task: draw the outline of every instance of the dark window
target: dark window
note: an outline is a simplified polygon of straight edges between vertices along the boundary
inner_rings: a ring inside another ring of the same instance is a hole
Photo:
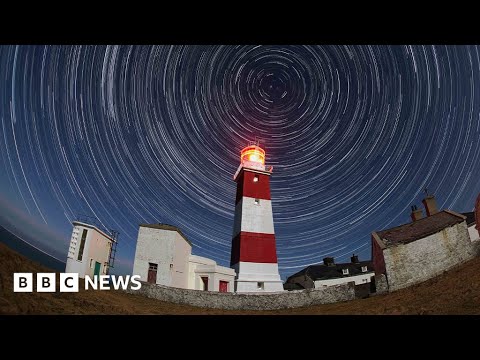
[[[264,282],[257,282],[257,290],[264,290]]]
[[[257,205],[259,205],[259,199],[257,198],[255,198],[254,203]]]
[[[77,259],[78,261],[82,261],[84,249],[85,243],[86,242],[86,238],[88,230],[84,229],[82,234],[80,246]]]

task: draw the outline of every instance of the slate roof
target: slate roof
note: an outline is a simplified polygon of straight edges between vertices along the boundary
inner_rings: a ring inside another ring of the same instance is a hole
[[[157,224],[141,224],[138,226],[143,227],[158,229],[164,230],[175,231],[179,233],[183,238],[186,242],[192,246],[192,244],[182,232],[178,227],[172,225],[159,223]]]
[[[409,243],[421,239],[438,232],[444,229],[464,221],[464,219],[449,212],[444,210],[433,215],[399,226],[377,232],[376,233],[382,240],[387,247],[395,246],[396,245]]]
[[[367,273],[374,271],[372,261],[361,261],[357,263],[343,263],[335,264],[332,266],[328,266],[323,264],[311,265],[296,273],[290,276],[287,281],[292,278],[302,275],[306,275],[314,281],[317,280],[324,280],[338,278],[349,277],[365,273],[361,271],[362,266],[367,266]],[[343,269],[349,268],[349,275],[343,275]]]
[[[467,226],[470,226],[476,223],[475,217],[475,213],[473,211],[471,212],[466,212],[461,214],[467,217],[466,222],[467,222]]]

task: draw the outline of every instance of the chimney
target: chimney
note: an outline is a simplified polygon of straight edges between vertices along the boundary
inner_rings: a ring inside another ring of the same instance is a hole
[[[423,216],[423,214],[422,209],[418,209],[416,205],[413,205],[411,208],[411,217],[413,222],[418,220],[422,218]]]
[[[429,216],[430,216],[438,212],[437,207],[436,201],[434,196],[432,195],[427,195],[422,201],[423,204],[426,210],[426,215]]]
[[[333,257],[326,257],[323,259],[324,265],[329,266],[335,266],[334,259]]]
[[[351,263],[359,263],[358,255],[352,254],[351,261]]]

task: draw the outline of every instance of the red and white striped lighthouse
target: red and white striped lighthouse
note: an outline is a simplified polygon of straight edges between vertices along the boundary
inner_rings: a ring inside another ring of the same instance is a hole
[[[231,254],[231,268],[236,270],[235,292],[274,292],[283,291],[283,286],[278,269],[269,179],[272,172],[272,167],[266,168],[265,163],[265,151],[257,145],[251,145],[241,150],[241,163],[233,178],[237,183],[235,215]]]

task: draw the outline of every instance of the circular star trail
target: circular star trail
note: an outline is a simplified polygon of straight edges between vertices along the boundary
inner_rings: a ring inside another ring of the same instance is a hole
[[[353,251],[365,259],[370,259],[370,232],[409,221],[409,206],[420,203],[425,186],[436,195],[439,207],[469,212],[480,189],[480,74],[479,47],[468,46],[195,46],[4,46],[0,48],[0,146],[3,170],[0,176],[2,191],[12,204],[52,227],[60,229],[65,235],[64,253],[66,257],[72,218],[81,213],[97,217],[103,225],[120,231],[119,255],[132,263],[139,224],[160,222],[179,226],[194,245],[193,252],[228,266],[234,213],[235,187],[233,176],[238,166],[240,150],[257,138],[267,154],[267,163],[275,167],[270,181],[280,270],[284,277],[329,255],[340,261],[347,261]]]

